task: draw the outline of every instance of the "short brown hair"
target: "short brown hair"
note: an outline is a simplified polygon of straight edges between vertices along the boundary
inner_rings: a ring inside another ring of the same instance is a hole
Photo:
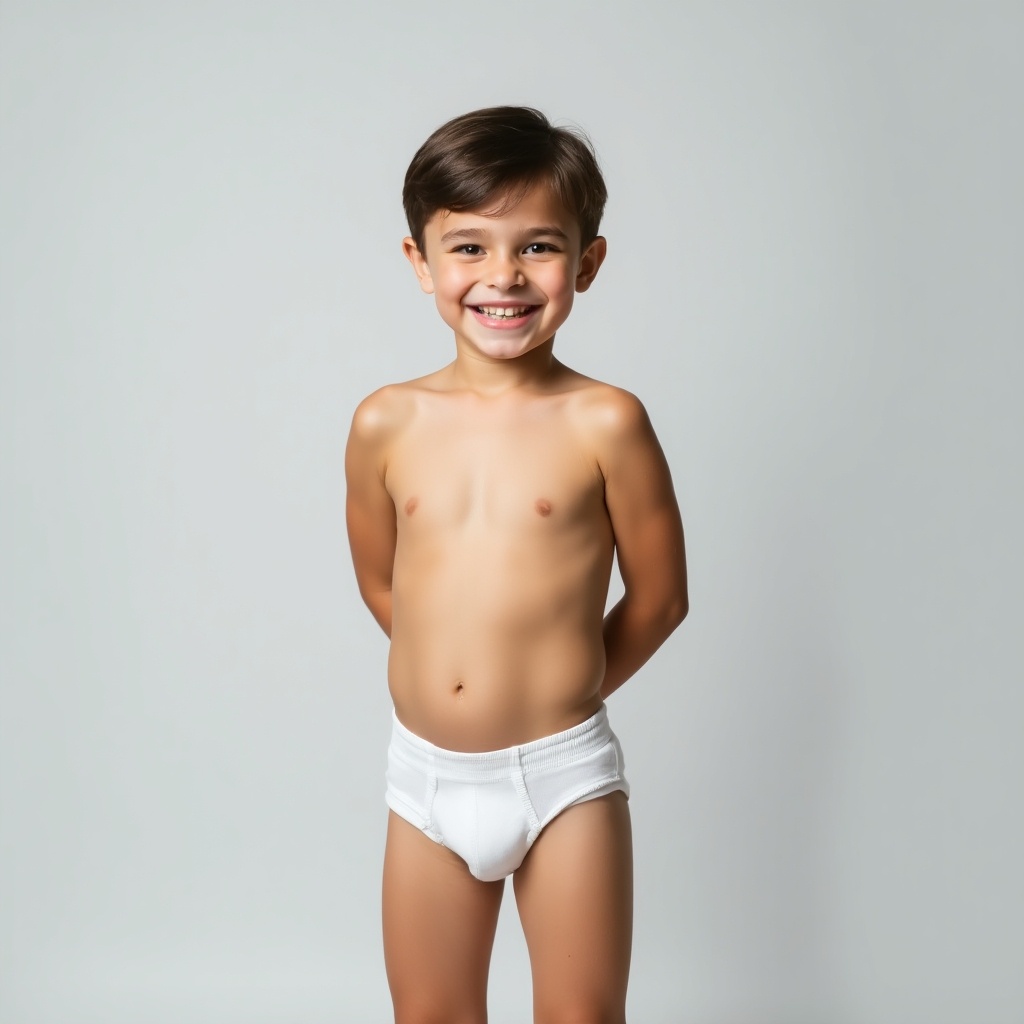
[[[553,126],[541,111],[528,107],[502,106],[477,110],[452,119],[433,132],[416,153],[404,177],[403,200],[411,236],[422,252],[424,228],[428,220],[439,210],[464,211],[477,209],[501,196],[507,196],[506,208],[512,208],[532,186],[547,181],[565,207],[578,219],[583,247],[597,237],[608,193],[590,140],[578,129]]]

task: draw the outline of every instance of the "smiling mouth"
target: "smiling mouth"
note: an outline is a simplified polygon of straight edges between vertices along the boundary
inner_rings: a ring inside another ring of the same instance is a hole
[[[500,320],[507,320],[520,318],[528,314],[537,307],[530,305],[507,307],[477,306],[472,307],[480,314],[491,319]]]

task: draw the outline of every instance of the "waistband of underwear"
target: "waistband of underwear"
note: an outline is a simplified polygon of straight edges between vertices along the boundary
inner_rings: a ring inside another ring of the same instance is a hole
[[[602,749],[614,736],[609,724],[606,707],[602,706],[591,718],[564,731],[523,744],[498,750],[481,752],[458,752],[439,747],[419,737],[404,726],[393,711],[392,752],[411,766],[426,771],[433,771],[437,777],[458,781],[496,781],[507,778],[510,770],[517,768],[524,772],[550,770],[574,763]]]

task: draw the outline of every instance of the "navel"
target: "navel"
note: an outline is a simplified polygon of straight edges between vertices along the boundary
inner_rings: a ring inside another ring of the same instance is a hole
[[[454,694],[457,699],[462,700],[464,693],[464,683],[460,680],[456,680],[454,688]]]
[[[415,511],[418,506],[418,498],[414,496],[406,501],[404,508],[406,515],[411,516]]]
[[[550,515],[552,510],[552,505],[550,501],[544,498],[538,498],[535,503],[535,511],[544,518]]]

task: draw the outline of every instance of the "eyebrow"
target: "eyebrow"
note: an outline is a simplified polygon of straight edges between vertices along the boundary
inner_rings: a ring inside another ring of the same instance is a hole
[[[474,240],[486,237],[488,231],[481,229],[465,228],[451,230],[442,235],[441,239],[442,243],[458,240]],[[570,237],[560,227],[548,225],[531,228],[523,232],[524,236],[534,237],[541,236],[554,237],[568,242]]]

